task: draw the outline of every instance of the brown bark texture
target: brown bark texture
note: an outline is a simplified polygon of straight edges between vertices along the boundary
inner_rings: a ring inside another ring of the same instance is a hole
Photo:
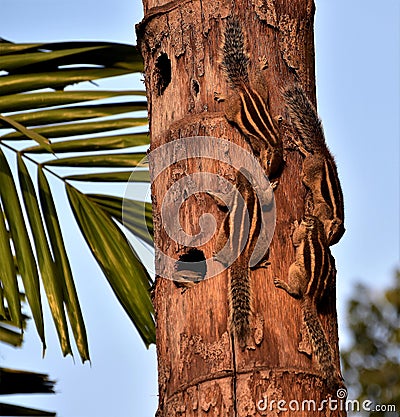
[[[293,82],[300,82],[315,103],[315,84],[313,22],[315,9],[313,0],[240,0],[232,3],[224,0],[185,0],[181,1],[143,0],[145,17],[137,27],[138,43],[144,58],[151,136],[150,163],[156,256],[156,283],[152,294],[156,314],[159,385],[159,404],[157,416],[297,416],[344,416],[343,411],[324,408],[320,411],[309,411],[302,401],[313,400],[318,408],[322,400],[336,399],[336,394],[329,391],[319,373],[314,358],[299,351],[301,323],[300,303],[273,285],[275,276],[285,281],[295,253],[291,238],[291,226],[296,219],[300,220],[304,214],[307,191],[301,180],[301,156],[289,138],[294,134],[286,117],[282,89]],[[206,192],[191,193],[188,185],[172,187],[194,173],[213,173],[232,182],[236,171],[227,162],[218,162],[218,153],[203,137],[225,138],[250,152],[250,147],[238,130],[224,118],[223,104],[214,101],[214,92],[233,94],[220,65],[219,54],[225,18],[236,15],[243,25],[249,57],[249,75],[251,83],[260,57],[267,57],[268,67],[263,74],[268,87],[270,108],[273,116],[283,115],[279,129],[284,145],[284,166],[274,193],[276,206],[276,226],[270,249],[268,267],[251,271],[252,312],[251,324],[252,342],[245,350],[234,343],[229,330],[228,283],[228,269],[184,291],[172,281],[173,267],[164,265],[165,255],[176,261],[193,246],[201,250],[207,260],[212,257],[216,242],[216,232],[209,241],[201,241],[202,225],[200,219],[206,212],[214,217],[217,230],[225,215]],[[337,324],[334,290],[319,315],[339,367]],[[175,150],[172,146],[177,139],[196,136],[211,157],[190,159],[194,149]],[[175,240],[164,225],[173,222],[187,234],[194,236],[189,245]],[[174,198],[183,197],[188,196],[176,214],[172,207]],[[188,158],[174,162],[176,155],[187,152]],[[172,197],[167,201],[166,196],[172,189]],[[157,152],[166,143],[166,151]]]

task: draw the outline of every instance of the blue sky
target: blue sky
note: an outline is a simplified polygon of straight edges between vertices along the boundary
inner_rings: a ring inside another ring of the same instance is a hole
[[[358,280],[378,289],[390,283],[394,269],[399,265],[399,128],[399,38],[400,8],[398,0],[383,0],[378,4],[370,0],[334,1],[316,0],[317,10],[315,32],[317,75],[318,109],[323,122],[328,143],[336,159],[344,192],[347,231],[340,243],[333,248],[338,268],[338,307],[341,343],[344,347],[349,341],[346,331],[345,302]],[[49,373],[57,381],[57,396],[14,396],[8,401],[57,411],[59,417],[154,416],[157,404],[157,379],[155,349],[146,350],[115,298],[81,238],[68,209],[63,210],[63,190],[59,190],[63,220],[69,225],[64,230],[89,334],[92,365],[81,365],[77,353],[75,360],[62,358],[51,319],[46,320],[48,347],[45,358],[41,359],[41,345],[32,325],[28,329],[23,349],[17,350],[0,345],[0,365]],[[77,40],[101,40],[135,43],[134,26],[142,17],[142,5],[136,0],[85,0],[0,0],[0,36],[11,41],[22,42]],[[135,78],[129,88],[137,88],[139,82]]]

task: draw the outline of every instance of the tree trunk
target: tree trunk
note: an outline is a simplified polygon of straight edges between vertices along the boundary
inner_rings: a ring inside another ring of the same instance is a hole
[[[307,191],[301,180],[302,158],[298,151],[290,146],[293,133],[286,117],[282,88],[294,82],[300,82],[315,103],[315,82],[313,28],[314,4],[312,0],[265,0],[239,1],[235,3],[216,1],[164,1],[144,0],[145,18],[137,28],[138,40],[145,62],[145,79],[148,99],[151,137],[150,168],[151,175],[157,276],[153,296],[156,315],[159,382],[159,405],[157,416],[224,416],[291,415],[310,416],[306,401],[314,401],[317,408],[323,399],[336,398],[336,393],[329,391],[320,375],[314,358],[299,352],[301,321],[300,303],[274,286],[274,277],[287,281],[289,266],[294,262],[295,252],[291,239],[292,223],[304,216]],[[268,68],[263,72],[269,93],[269,106],[273,116],[282,115],[284,120],[279,127],[285,150],[285,163],[274,194],[276,206],[276,226],[270,249],[268,267],[251,271],[252,316],[251,320],[252,342],[244,350],[236,343],[229,329],[229,269],[184,290],[172,280],[175,261],[203,255],[208,260],[212,258],[217,239],[216,232],[208,242],[203,235],[208,231],[205,213],[213,214],[218,228],[225,215],[206,191],[210,185],[208,175],[192,178],[193,173],[212,173],[233,183],[236,168],[221,159],[216,143],[204,137],[225,138],[250,152],[250,148],[244,137],[223,115],[224,104],[214,101],[214,92],[233,94],[219,63],[219,54],[225,18],[232,15],[238,16],[247,39],[246,48],[250,58],[249,68],[250,82],[254,80],[259,57],[267,56]],[[331,293],[320,318],[334,353],[336,365],[339,364],[335,294]],[[312,413],[316,416],[343,416],[345,412],[325,409]],[[199,137],[195,140],[175,146],[173,141],[188,137]],[[176,238],[183,231],[192,238]],[[186,200],[177,211],[176,204],[187,196]],[[200,158],[192,158],[197,152],[203,152]],[[190,247],[196,247],[200,252],[189,251]]]

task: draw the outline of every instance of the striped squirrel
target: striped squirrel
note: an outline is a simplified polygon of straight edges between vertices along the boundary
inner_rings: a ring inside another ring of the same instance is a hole
[[[241,168],[236,176],[236,188],[227,195],[209,192],[208,194],[216,201],[219,206],[229,210],[220,226],[217,237],[214,258],[225,266],[229,268],[229,325],[231,334],[236,336],[240,346],[243,350],[247,345],[248,338],[250,334],[250,316],[252,311],[251,302],[250,261],[260,234],[262,218],[262,211],[271,209],[267,207],[262,207],[259,202],[256,191],[249,181],[251,175],[245,168]],[[268,251],[253,268],[260,268],[268,265]],[[222,197],[226,203],[221,204]]]
[[[215,92],[215,98],[218,102],[225,101],[225,115],[227,120],[235,124],[248,141],[254,154],[259,157],[268,177],[274,177],[280,170],[283,159],[283,144],[274,120],[271,116],[267,102],[269,93],[263,84],[261,77],[253,85],[249,81],[248,69],[249,57],[246,51],[245,37],[237,17],[228,17],[226,23],[225,31],[221,48],[221,65],[230,85],[234,92],[226,98],[222,98],[219,94]],[[265,59],[260,59],[261,66],[265,67]]]
[[[323,225],[317,217],[306,214],[300,224],[295,221],[292,240],[296,250],[295,255],[295,261],[289,268],[288,283],[276,278],[274,282],[275,286],[284,290],[291,296],[300,300],[303,324],[306,330],[305,338],[309,341],[323,377],[330,389],[335,389],[341,380],[341,375],[333,360],[333,353],[326,336],[317,312],[317,306],[329,289],[334,287],[336,276],[335,263],[326,240]]]
[[[303,162],[303,183],[312,192],[313,206],[313,214],[323,222],[327,241],[330,246],[338,242],[345,232],[344,223],[344,215],[343,196],[334,159],[326,144],[322,124],[313,105],[307,97],[304,91],[298,84],[284,91],[288,113],[298,135],[294,140],[305,158]]]

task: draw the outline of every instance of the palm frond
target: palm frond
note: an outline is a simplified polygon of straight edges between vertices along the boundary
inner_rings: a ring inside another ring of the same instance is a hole
[[[19,370],[3,368],[0,367],[0,395],[21,394],[34,394],[38,393],[43,394],[55,394],[54,390],[55,382],[49,379],[49,375],[45,374]],[[22,407],[15,405],[0,403],[0,415],[5,416],[55,416],[55,413],[30,408]]]
[[[26,327],[26,325],[28,318],[25,314],[21,314],[20,321],[18,324],[11,317],[10,309],[3,304],[4,298],[2,295],[2,291],[0,289],[0,298],[3,298],[0,302],[0,342],[7,344],[14,347],[18,347],[22,346],[23,340],[23,331]],[[19,299],[22,300],[25,298],[19,294]]]
[[[5,324],[4,321],[0,321],[0,341],[14,347],[19,347],[22,345],[23,341],[23,336],[22,331],[18,328],[14,326],[7,326],[7,321]]]
[[[30,408],[13,405],[8,404],[0,403],[0,409],[1,415],[8,416],[8,417],[15,416],[25,417],[29,416],[48,417],[55,417],[57,413],[39,410]]]
[[[42,374],[33,372],[4,368],[0,367],[0,395],[18,394],[27,393],[55,393],[54,388],[55,382],[50,380],[47,374]]]
[[[98,194],[86,194],[77,188],[83,184],[126,182],[126,181],[149,182],[146,154],[134,147],[150,144],[147,130],[146,104],[143,91],[130,90],[110,91],[84,89],[72,91],[63,89],[78,82],[130,74],[144,70],[142,60],[134,46],[101,42],[73,42],[38,44],[17,44],[2,42],[0,46],[0,70],[5,74],[0,76],[0,258],[2,268],[0,279],[0,320],[7,310],[7,320],[21,330],[23,322],[17,276],[21,276],[24,291],[39,335],[45,348],[45,339],[40,282],[44,288],[64,355],[72,354],[69,331],[70,326],[82,361],[90,360],[85,326],[71,269],[53,196],[52,186],[48,179],[52,176],[65,186],[69,202],[83,236],[117,297],[134,324],[146,346],[155,342],[153,311],[149,291],[152,281],[146,269],[123,233],[122,224],[139,238],[151,245],[152,228],[151,209],[148,203],[141,202],[142,216],[137,208],[127,210],[126,225],[122,213],[123,197]],[[0,335],[12,333],[16,344],[18,333],[5,326],[0,326]],[[144,168],[132,173],[134,167]]]

